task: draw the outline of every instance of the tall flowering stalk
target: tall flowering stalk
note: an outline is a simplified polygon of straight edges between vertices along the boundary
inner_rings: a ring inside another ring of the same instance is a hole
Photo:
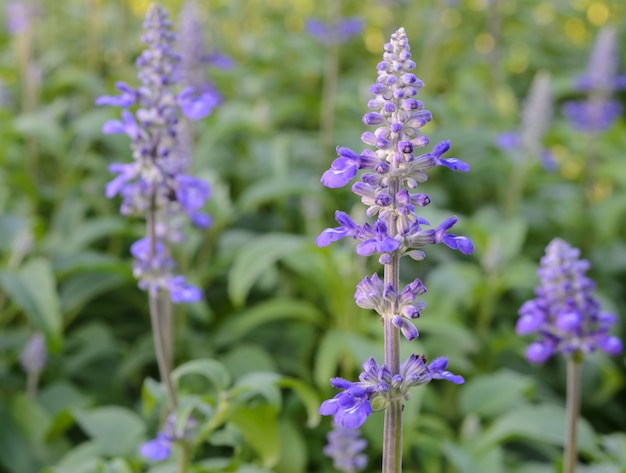
[[[171,309],[170,304],[195,302],[203,298],[200,289],[188,283],[183,276],[175,273],[175,263],[170,253],[171,244],[184,240],[183,227],[186,219],[202,229],[210,225],[210,218],[201,210],[210,193],[208,183],[187,174],[191,158],[180,142],[180,128],[181,112],[191,119],[201,118],[195,112],[206,107],[201,102],[192,107],[191,102],[205,100],[204,96],[185,93],[188,89],[179,92],[177,87],[180,56],[172,50],[175,39],[167,13],[161,6],[155,5],[148,10],[144,24],[145,32],[142,38],[147,47],[136,61],[141,84],[137,89],[118,81],[117,88],[123,93],[118,96],[104,96],[97,99],[96,104],[122,107],[122,120],[112,120],[104,124],[103,132],[107,134],[126,134],[131,140],[133,162],[112,164],[109,171],[118,175],[107,185],[106,194],[110,199],[119,194],[122,198],[121,211],[122,215],[143,217],[146,221],[146,235],[131,246],[131,252],[135,259],[133,271],[139,282],[139,287],[148,292],[152,329],[160,376],[166,390],[170,412],[174,412],[177,402],[170,374],[171,345],[167,341],[169,337],[167,319]]]
[[[369,88],[375,98],[368,102],[369,113],[363,116],[363,123],[376,129],[372,132],[365,132],[360,139],[376,149],[365,149],[361,154],[344,147],[337,147],[338,156],[320,180],[328,188],[343,187],[356,177],[359,170],[364,170],[359,181],[353,184],[352,190],[367,207],[366,216],[377,219],[372,223],[357,224],[345,212],[337,211],[336,217],[339,227],[326,229],[316,239],[317,246],[323,247],[347,236],[359,241],[355,251],[362,256],[379,255],[379,261],[384,267],[383,280],[376,274],[364,278],[357,286],[355,297],[358,306],[377,311],[383,324],[384,336],[384,362],[381,366],[372,358],[365,362],[357,383],[340,378],[331,378],[330,385],[343,390],[332,399],[323,402],[320,408],[321,415],[333,415],[335,423],[347,428],[359,428],[374,410],[385,410],[382,473],[400,473],[402,466],[402,403],[410,397],[408,392],[411,387],[428,383],[433,379],[444,379],[459,385],[464,382],[462,377],[446,371],[447,358],[437,358],[429,364],[424,355],[412,355],[402,364],[400,358],[400,334],[410,341],[419,335],[414,323],[424,308],[424,302],[416,302],[416,298],[427,291],[419,278],[401,288],[399,277],[400,261],[405,255],[419,261],[426,257],[421,248],[440,242],[465,254],[473,252],[473,246],[469,238],[448,233],[457,221],[456,217],[448,218],[436,228],[427,228],[430,224],[416,213],[416,209],[430,204],[429,195],[414,192],[418,185],[427,180],[426,170],[436,166],[444,166],[453,170],[468,171],[470,166],[458,159],[441,157],[451,148],[447,141],[437,144],[431,152],[419,155],[415,151],[430,142],[419,130],[433,118],[421,101],[414,98],[423,84],[411,71],[415,69],[405,31],[401,28],[391,36],[391,41],[384,45],[383,61],[378,64],[378,80]]]
[[[342,0],[329,0],[327,4],[327,22],[312,18],[307,19],[305,24],[306,32],[325,47],[323,83],[320,111],[320,139],[322,153],[330,152],[332,142],[335,120],[335,111],[339,74],[339,46],[360,33],[364,26],[363,20],[357,17],[341,18]]]
[[[615,27],[606,26],[599,30],[590,55],[587,70],[577,78],[576,88],[586,95],[584,99],[566,102],[563,106],[563,113],[570,121],[585,141],[585,157],[583,174],[585,190],[587,195],[586,204],[592,203],[597,197],[596,169],[600,158],[599,135],[609,129],[622,114],[623,110],[622,104],[614,98],[615,92],[626,89],[626,75],[618,75],[618,33]]]
[[[623,350],[622,341],[608,333],[611,327],[616,321],[615,315],[601,311],[599,301],[593,296],[594,284],[585,274],[590,267],[589,261],[580,259],[580,251],[559,238],[550,242],[541,261],[538,273],[540,284],[535,290],[535,298],[523,304],[519,311],[520,316],[515,330],[521,335],[539,333],[540,339],[529,346],[526,352],[527,359],[533,363],[545,363],[551,356],[559,354],[567,359],[567,430],[564,457],[564,473],[571,473],[575,471],[577,453],[576,440],[576,424],[580,409],[580,367],[585,355],[599,349],[610,355],[619,355]]]

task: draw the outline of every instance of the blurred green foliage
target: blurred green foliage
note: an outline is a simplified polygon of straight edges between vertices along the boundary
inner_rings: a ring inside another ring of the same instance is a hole
[[[604,306],[622,318],[626,279],[626,123],[622,117],[609,130],[591,138],[574,130],[559,111],[563,101],[580,96],[573,79],[584,71],[594,35],[603,24],[617,25],[625,42],[626,3],[620,0],[398,0],[344,1],[342,15],[364,18],[364,34],[334,50],[320,45],[303,30],[306,17],[326,18],[332,0],[199,0],[209,46],[234,58],[235,68],[210,72],[225,101],[208,119],[195,125],[194,172],[211,182],[213,226],[206,234],[193,229],[177,255],[184,273],[204,290],[206,302],[176,309],[176,363],[184,392],[210,409],[205,418],[212,419],[226,397],[233,403],[230,421],[216,429],[193,463],[193,472],[331,472],[331,462],[321,454],[330,422],[316,415],[318,402],[334,394],[327,379],[339,375],[353,377],[367,357],[383,358],[380,322],[353,303],[354,285],[378,266],[356,255],[350,242],[319,250],[313,242],[317,233],[333,224],[334,210],[363,209],[349,191],[323,189],[318,178],[335,156],[320,139],[320,101],[327,55],[337,54],[336,92],[331,144],[359,149],[363,115],[385,40],[401,25],[407,30],[418,75],[427,85],[419,94],[435,118],[424,130],[433,140],[451,139],[454,153],[473,167],[467,176],[436,169],[422,188],[433,199],[423,216],[435,223],[452,214],[459,215],[459,232],[471,236],[477,249],[471,257],[432,247],[425,262],[404,264],[402,279],[421,277],[429,289],[418,341],[402,345],[406,351],[449,357],[451,370],[466,377],[465,386],[435,383],[415,392],[405,409],[404,470],[408,473],[536,473],[558,471],[564,428],[564,365],[556,359],[543,366],[530,366],[523,357],[527,340],[514,335],[518,307],[532,296],[536,266],[546,244],[557,235],[583,250]],[[132,277],[128,245],[142,234],[142,223],[118,216],[118,202],[104,198],[108,163],[130,159],[127,138],[101,135],[100,127],[117,112],[93,106],[96,96],[113,93],[115,80],[136,84],[133,62],[139,51],[142,19],[148,0],[39,0],[30,30],[16,34],[0,30],[0,473],[144,472],[148,466],[138,455],[138,446],[157,432],[163,392],[158,384],[145,298]],[[580,429],[581,473],[626,472],[625,358],[610,359],[598,353],[584,364]],[[556,111],[543,143],[557,160],[556,170],[546,171],[537,156],[525,157],[527,169],[517,208],[508,213],[503,204],[517,168],[512,156],[494,145],[498,133],[519,129],[524,98],[537,71],[550,73]],[[18,355],[34,330],[45,334],[49,356],[35,395],[28,395]],[[382,415],[373,415],[364,428],[372,472],[379,470]],[[169,0],[162,3],[176,17],[182,2]],[[587,153],[590,138],[597,150],[592,168]],[[167,464],[151,466],[152,473],[176,471]],[[621,48],[621,63],[626,69],[626,48]],[[624,323],[617,334],[626,339]]]

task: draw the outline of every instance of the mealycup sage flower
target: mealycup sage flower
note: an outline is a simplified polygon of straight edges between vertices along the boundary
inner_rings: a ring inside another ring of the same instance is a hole
[[[538,333],[540,338],[529,346],[526,352],[526,357],[530,362],[540,364],[545,362],[554,355],[561,355],[565,358],[567,367],[566,406],[566,433],[562,473],[574,473],[577,465],[577,423],[580,411],[581,364],[587,354],[599,350],[611,355],[620,355],[624,349],[620,339],[607,333],[617,320],[615,315],[601,311],[599,301],[593,296],[594,282],[585,275],[590,266],[589,262],[580,258],[580,250],[572,247],[562,239],[556,238],[548,244],[537,272],[541,283],[535,290],[535,298],[524,303],[520,309],[516,329],[519,335]]]
[[[543,363],[556,354],[561,354],[567,357],[583,356],[599,349],[610,355],[619,355],[623,349],[622,342],[616,337],[607,333],[617,320],[614,314],[602,312],[598,300],[593,296],[594,282],[585,275],[590,266],[588,261],[580,258],[580,250],[572,247],[562,239],[556,238],[549,243],[537,272],[541,283],[535,290],[535,298],[524,303],[519,311],[520,317],[517,322],[516,330],[519,335],[539,333],[539,339],[531,344],[526,351],[526,358],[533,363]]]
[[[190,105],[189,89],[176,90],[180,57],[172,48],[176,37],[171,31],[172,25],[165,10],[156,4],[148,11],[144,25],[145,33],[141,40],[148,46],[136,61],[142,85],[136,89],[120,81],[116,86],[123,93],[118,96],[103,96],[97,99],[96,104],[122,107],[122,120],[111,120],[103,125],[104,134],[127,134],[131,140],[133,161],[129,163],[114,163],[108,169],[118,175],[107,185],[106,194],[110,199],[119,194],[122,198],[121,211],[123,215],[146,217],[148,222],[147,235],[132,245],[131,252],[135,259],[134,272],[142,289],[153,292],[166,291],[174,303],[199,301],[201,297],[200,290],[186,282],[184,277],[173,273],[175,264],[168,250],[168,243],[178,243],[183,239],[182,226],[186,217],[201,229],[210,225],[210,217],[201,211],[210,192],[208,183],[187,174],[191,159],[179,143],[180,110],[191,120],[206,116],[196,111],[206,107]],[[209,100],[213,106],[214,98],[198,95],[194,100]]]
[[[385,410],[383,473],[399,472],[401,463],[401,414],[403,401],[409,399],[409,388],[438,379],[444,379],[456,384],[464,383],[463,378],[446,370],[447,358],[438,358],[429,363],[424,355],[413,355],[400,364],[399,346],[400,334],[410,341],[419,335],[414,323],[424,309],[424,302],[416,302],[416,298],[427,291],[419,278],[400,288],[399,263],[405,255],[419,261],[426,257],[423,248],[440,242],[465,254],[473,253],[473,245],[469,238],[448,233],[457,221],[456,217],[449,218],[434,228],[416,212],[431,202],[429,196],[415,190],[428,179],[425,171],[436,166],[443,166],[452,170],[469,171],[469,165],[457,159],[443,157],[451,147],[447,140],[438,144],[429,152],[420,154],[416,151],[430,142],[419,130],[433,118],[416,97],[423,84],[412,72],[416,66],[412,60],[405,31],[402,27],[391,36],[391,41],[384,45],[383,61],[378,64],[378,80],[369,88],[374,98],[368,102],[369,113],[364,115],[363,123],[375,129],[362,134],[361,141],[375,149],[366,149],[360,153],[344,147],[337,147],[338,157],[320,179],[326,187],[335,188],[347,185],[362,171],[359,180],[352,185],[352,190],[367,207],[366,215],[375,221],[358,225],[347,213],[338,211],[335,217],[340,226],[324,230],[316,239],[317,246],[323,247],[345,237],[357,240],[356,252],[362,256],[377,254],[379,262],[385,267],[382,280],[377,273],[364,278],[357,286],[355,300],[360,307],[372,309],[379,314],[384,328],[384,364],[378,364],[373,357],[364,363],[358,382],[353,382],[340,378],[332,378],[331,385],[342,391],[332,399],[324,401],[319,410],[322,415],[333,415],[335,423],[347,428],[359,428],[374,410]]]
[[[114,163],[108,169],[117,176],[106,186],[106,196],[110,198],[120,195],[122,199],[121,211],[123,215],[144,217],[146,221],[146,235],[131,246],[131,253],[134,258],[133,273],[139,281],[139,287],[148,292],[151,323],[158,368],[168,401],[168,416],[165,425],[157,437],[142,446],[140,453],[149,460],[160,461],[169,457],[172,445],[178,440],[183,450],[187,448],[182,440],[186,437],[173,433],[176,417],[177,399],[171,375],[173,362],[172,303],[189,303],[202,300],[201,290],[187,282],[184,276],[176,274],[170,246],[184,240],[183,227],[188,219],[197,227],[206,228],[212,223],[210,217],[202,211],[210,192],[208,183],[189,174],[191,148],[183,118],[195,120],[205,117],[217,103],[216,95],[205,88],[197,91],[198,83],[180,83],[181,76],[189,79],[187,70],[181,67],[181,56],[174,51],[176,40],[167,12],[158,5],[153,5],[147,12],[142,40],[147,46],[136,61],[141,86],[134,88],[120,81],[116,86],[122,95],[98,97],[96,104],[122,107],[122,120],[110,120],[102,126],[104,134],[126,134],[130,139],[133,160],[129,163]]]

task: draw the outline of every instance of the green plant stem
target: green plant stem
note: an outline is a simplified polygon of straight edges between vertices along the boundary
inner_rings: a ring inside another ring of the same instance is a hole
[[[338,84],[339,56],[339,44],[332,44],[327,47],[325,51],[325,60],[320,111],[320,130],[321,154],[324,156],[332,152],[332,147],[335,116],[335,108]],[[333,24],[337,22],[340,17],[341,9],[341,0],[330,0],[328,3],[328,25]]]
[[[385,410],[383,444],[382,473],[400,473],[402,469],[402,401],[395,398]],[[392,307],[388,307],[383,318],[384,330],[384,363],[393,374],[399,373],[400,364],[400,330],[392,324],[392,317],[397,311],[397,300]],[[397,251],[391,254],[391,263],[384,265],[384,287],[390,286],[399,291],[399,267],[400,257]],[[392,214],[386,222],[389,236],[394,237],[396,233],[396,225],[395,218]],[[399,189],[399,181],[394,179],[390,183],[389,195],[395,196]]]
[[[159,295],[159,313],[162,314],[162,318],[163,346],[168,372],[172,372],[174,362],[173,357],[174,335],[173,309],[171,300],[165,292],[161,292]]]
[[[149,307],[151,322],[155,351],[160,378],[165,387],[170,412],[175,412],[177,404],[176,397],[171,377],[171,373],[169,367],[166,340],[163,333],[163,324],[165,317],[162,310],[163,304],[160,303],[161,296],[159,291],[154,291],[150,288],[149,293]],[[154,204],[156,192],[153,188],[151,201],[152,201],[151,209],[147,214],[147,220],[146,222],[148,239],[150,243],[150,257],[156,256],[156,237],[155,206]]]
[[[580,410],[580,388],[581,360],[574,355],[567,359],[567,370],[566,429],[566,439],[564,453],[564,466],[563,473],[574,473],[576,469],[577,457],[577,421]]]
[[[177,473],[186,473],[188,467],[189,461],[189,452],[188,448],[186,444],[183,439],[183,441],[179,442],[178,448],[179,452],[177,464]]]
[[[36,398],[37,394],[40,375],[40,371],[29,371],[27,374],[27,379],[26,394],[29,399],[33,400]]]

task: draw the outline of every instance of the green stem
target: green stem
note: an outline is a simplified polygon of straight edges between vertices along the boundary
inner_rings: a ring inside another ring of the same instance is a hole
[[[332,152],[332,147],[335,116],[335,108],[338,83],[339,57],[339,47],[336,43],[328,46],[325,52],[325,63],[322,94],[320,112],[320,130],[321,152],[323,156]],[[337,23],[341,12],[341,0],[330,0],[328,7],[328,24],[331,25]]]
[[[163,305],[160,303],[161,291],[154,291],[150,288],[149,293],[149,307],[153,337],[158,368],[161,381],[165,386],[169,409],[171,413],[176,410],[177,402],[169,367],[166,340],[163,333],[163,324],[165,317],[162,310]],[[152,258],[156,255],[156,243],[157,245],[155,214],[155,191],[153,188],[151,209],[147,214],[147,221],[146,221],[148,241],[150,242],[150,254]]]
[[[29,399],[33,400],[36,398],[37,394],[40,375],[40,371],[36,370],[34,371],[28,371],[27,376],[27,381],[26,394]]]
[[[179,450],[177,470],[177,473],[186,473],[188,467],[189,461],[189,451],[187,446],[184,440],[178,443]]]
[[[395,398],[385,410],[383,444],[382,473],[401,473],[402,467],[402,401]],[[388,307],[383,318],[384,330],[384,362],[388,369],[394,374],[399,372],[400,362],[400,330],[392,324],[392,316],[397,313],[397,299],[392,307]],[[391,285],[397,292],[399,289],[399,267],[400,257],[397,251],[391,254],[391,263],[384,265],[384,287]],[[390,237],[394,237],[396,233],[396,224],[395,217],[391,214],[386,223]],[[397,179],[390,181],[389,194],[395,197],[399,189],[399,183]]]
[[[580,390],[581,360],[574,355],[567,359],[567,372],[566,427],[566,440],[564,454],[564,466],[563,473],[574,473],[576,468],[577,458],[577,421],[580,410]]]

